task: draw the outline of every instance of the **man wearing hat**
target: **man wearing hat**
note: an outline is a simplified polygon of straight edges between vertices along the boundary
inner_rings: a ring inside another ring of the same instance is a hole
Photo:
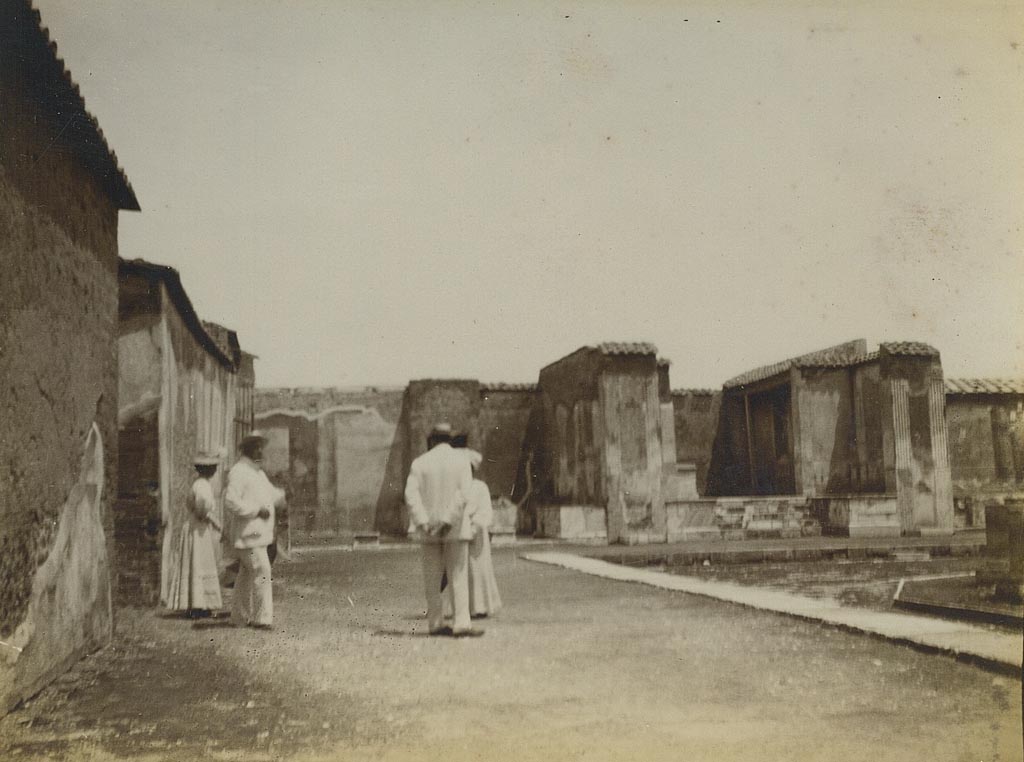
[[[472,485],[472,474],[468,460],[450,446],[452,434],[449,424],[437,424],[427,438],[427,452],[413,460],[405,489],[405,499],[410,513],[410,531],[422,543],[424,584],[427,607],[428,628],[431,635],[449,634],[458,637],[483,635],[483,631],[471,627],[468,591],[468,549],[470,536],[464,532],[466,499]],[[440,582],[445,575],[452,592],[454,615],[453,627],[444,627]]]
[[[231,516],[229,540],[239,561],[239,570],[235,585],[231,616],[234,625],[248,625],[262,629],[271,629],[273,617],[271,567],[266,548],[274,539],[274,505],[283,498],[283,492],[272,485],[261,466],[263,448],[267,440],[258,430],[244,436],[239,446],[241,456],[228,473],[224,504]]]

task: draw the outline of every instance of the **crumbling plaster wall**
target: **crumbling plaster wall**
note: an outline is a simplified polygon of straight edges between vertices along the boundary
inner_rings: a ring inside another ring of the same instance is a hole
[[[693,463],[696,467],[697,491],[702,495],[707,494],[707,483],[712,451],[717,429],[722,396],[720,392],[695,392],[685,390],[672,393],[675,434],[676,460],[680,463]]]
[[[234,371],[209,353],[194,336],[179,313],[165,286],[161,284],[161,333],[163,389],[160,414],[161,506],[163,529],[161,560],[160,601],[167,601],[169,581],[179,573],[180,556],[172,550],[178,546],[180,533],[188,527],[186,497],[195,478],[194,459],[198,452],[224,455],[224,462],[214,481],[215,495],[222,495],[226,464],[233,462],[234,426]],[[223,527],[224,518],[219,500],[215,515]]]
[[[479,439],[475,443],[471,441],[469,446],[483,453],[484,459],[477,476],[488,485],[492,496],[503,496],[517,502],[522,496],[515,491],[520,463],[529,455],[524,450],[528,423],[537,395],[535,390],[516,390],[486,389],[481,391],[481,410],[479,420]]]
[[[536,487],[538,505],[558,504],[606,506],[608,498],[605,475],[603,416],[600,409],[600,380],[603,363],[599,353],[586,349],[574,353],[541,369],[539,377],[541,421],[540,444],[536,451],[535,468],[540,480]]]
[[[955,495],[959,497],[989,492],[998,493],[1024,488],[1024,395],[965,395],[959,394],[946,396],[946,413],[948,428],[950,462]]]
[[[4,75],[0,82],[4,116],[0,123],[0,323],[0,465],[0,627],[0,638],[8,642],[33,611],[32,631],[60,636],[28,638],[21,652],[0,645],[0,711],[39,687],[81,653],[108,642],[111,630],[108,576],[112,541],[99,541],[110,528],[110,490],[104,491],[93,511],[72,499],[75,487],[83,482],[83,457],[89,447],[99,448],[103,473],[90,478],[111,484],[116,471],[117,366],[116,354],[117,276],[117,208],[78,164],[28,96]],[[66,596],[61,612],[39,599],[59,590]],[[79,527],[75,533],[60,535],[69,526]]]

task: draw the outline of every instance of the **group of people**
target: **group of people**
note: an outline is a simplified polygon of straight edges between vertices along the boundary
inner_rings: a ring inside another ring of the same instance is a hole
[[[493,512],[489,489],[485,483],[473,476],[483,460],[481,454],[468,448],[465,435],[453,436],[450,424],[437,424],[427,437],[427,451],[413,461],[406,484],[405,501],[409,510],[410,534],[421,543],[424,590],[426,599],[428,630],[431,635],[447,635],[455,637],[478,637],[485,633],[472,625],[473,618],[482,618],[499,611],[501,602],[492,566],[489,533]]]
[[[214,455],[200,454],[194,461],[196,476],[186,500],[186,520],[176,537],[177,571],[170,581],[166,603],[167,607],[196,618],[210,616],[222,607],[220,571],[217,560],[217,545],[223,538],[226,554],[232,556],[238,568],[230,615],[232,625],[271,629],[273,622],[273,603],[271,577],[271,559],[267,551],[275,541],[275,512],[284,507],[285,492],[272,484],[262,468],[263,449],[267,440],[261,433],[255,431],[242,438],[239,447],[240,457],[228,472],[224,498],[224,527],[217,522],[216,500],[212,483],[221,460]]]
[[[497,613],[502,605],[493,569],[489,533],[493,511],[488,485],[473,476],[482,463],[482,454],[469,448],[466,435],[454,436],[449,424],[438,424],[428,436],[426,452],[412,462],[404,494],[409,511],[411,536],[421,543],[429,634],[471,638],[484,634],[471,621]],[[269,630],[274,622],[270,547],[274,541],[275,513],[284,507],[284,492],[272,484],[261,466],[266,438],[257,431],[245,436],[239,445],[240,457],[228,473],[223,503],[225,527],[218,523],[213,481],[221,459],[203,453],[195,459],[196,476],[186,500],[187,520],[176,536],[177,572],[169,583],[166,607],[195,618],[210,616],[223,607],[217,545],[223,537],[226,554],[233,556],[238,566],[230,615],[230,624]]]

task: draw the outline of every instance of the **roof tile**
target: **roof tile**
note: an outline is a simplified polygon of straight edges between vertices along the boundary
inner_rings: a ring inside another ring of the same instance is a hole
[[[97,176],[104,189],[121,209],[138,210],[139,205],[133,189],[94,116],[88,112],[79,88],[58,52],[56,42],[50,38],[49,29],[42,24],[40,12],[27,0],[18,0],[11,4],[13,12],[0,13],[0,39],[9,44],[0,47],[0,53],[16,56],[29,71],[33,82],[42,87],[42,92],[38,93],[38,102],[43,109],[65,126],[60,133],[87,168]]]
[[[886,352],[892,355],[915,356],[938,356],[939,352],[934,347],[922,342],[907,342],[887,342],[880,345]]]
[[[645,342],[606,342],[597,345],[596,349],[604,355],[657,355],[657,349],[655,345]]]
[[[945,382],[945,390],[947,395],[974,394],[1024,394],[1024,379],[1003,379],[947,378]]]

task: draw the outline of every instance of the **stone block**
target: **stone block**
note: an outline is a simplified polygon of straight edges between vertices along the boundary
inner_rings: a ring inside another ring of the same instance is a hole
[[[604,508],[597,506],[545,506],[538,510],[538,522],[541,536],[574,540],[607,540],[607,532]]]
[[[721,532],[717,527],[709,526],[698,526],[696,527],[685,527],[681,528],[678,534],[669,536],[669,541],[719,540],[722,536]]]
[[[860,526],[849,526],[849,537],[897,537],[901,536],[901,531],[899,526],[883,525],[876,526],[866,525]]]

